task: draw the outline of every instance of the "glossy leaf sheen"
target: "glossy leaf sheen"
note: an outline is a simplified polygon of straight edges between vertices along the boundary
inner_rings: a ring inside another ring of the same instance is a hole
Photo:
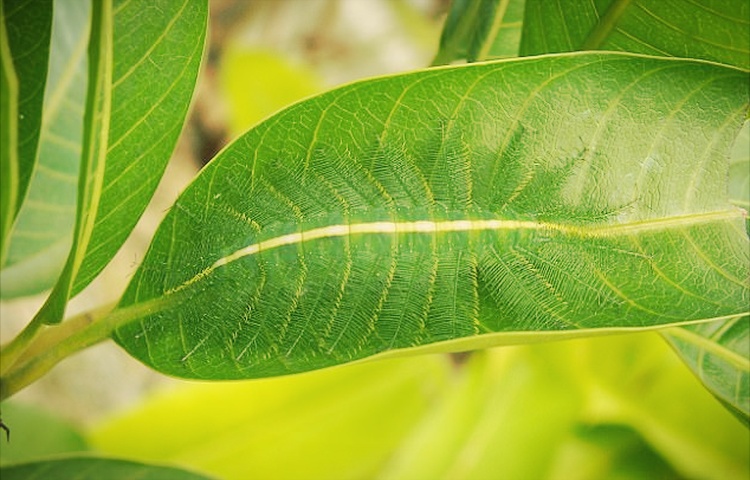
[[[0,468],[3,480],[24,480],[32,478],[51,478],[75,480],[98,480],[102,479],[115,480],[130,480],[136,478],[140,480],[206,480],[210,477],[170,467],[149,465],[130,461],[89,457],[81,457],[79,458],[66,458],[13,465]]]
[[[709,64],[614,54],[572,54],[432,70],[356,83],[295,105],[248,132],[212,162],[178,200],[157,233],[148,253],[119,306],[149,313],[118,325],[114,337],[134,356],[157,369],[178,376],[219,379],[280,375],[348,362],[380,353],[443,342],[437,350],[471,348],[592,329],[645,328],[740,315],[748,310],[748,245],[743,214],[726,200],[726,155],[747,105],[746,73]]]

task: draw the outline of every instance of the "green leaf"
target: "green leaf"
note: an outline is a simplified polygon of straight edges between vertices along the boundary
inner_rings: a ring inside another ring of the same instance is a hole
[[[73,239],[73,246],[61,276],[38,315],[44,323],[57,323],[62,320],[67,302],[72,293],[72,285],[81,267],[84,254],[93,230],[93,224],[102,193],[112,106],[112,95],[110,87],[112,83],[112,0],[104,0],[92,4],[92,15],[88,54],[89,78],[87,93],[86,111],[84,117],[84,131],[79,179],[76,220]]]
[[[87,82],[85,56],[91,3],[74,0],[55,0],[48,81],[46,87],[37,166],[33,172],[27,198],[23,204],[11,236],[8,255],[0,271],[0,298],[10,298],[38,293],[51,288],[62,270],[71,242],[76,210],[77,181],[81,152],[83,115]]]
[[[168,461],[198,469],[224,479],[253,477],[261,479],[340,478],[374,478],[411,430],[416,427],[453,382],[448,382],[456,372],[446,356],[425,356],[356,365],[293,376],[248,382],[227,382],[188,384],[154,396],[132,410],[121,413],[96,426],[90,436],[92,445],[109,455],[124,456],[142,461]]]
[[[215,379],[260,377],[297,372],[348,362],[387,352],[467,349],[618,329],[640,329],[741,316],[747,311],[749,254],[743,213],[726,202],[726,152],[743,118],[747,103],[747,73],[707,63],[616,54],[574,54],[436,69],[356,83],[295,105],[256,127],[223,151],[179,198],[159,229],[149,251],[111,320],[115,339],[134,356],[157,370],[177,376]]]
[[[66,421],[41,409],[32,406],[11,402],[3,402],[2,407],[2,420],[11,430],[10,441],[6,442],[4,438],[0,442],[0,464],[17,463],[57,454],[88,451],[88,446],[82,434]]]
[[[433,64],[438,65],[447,64],[461,60],[474,61],[505,58],[517,56],[521,37],[521,30],[525,0],[453,0],[441,37],[439,50]]]
[[[115,480],[130,480],[136,478],[140,480],[206,480],[210,478],[199,474],[171,467],[150,465],[124,460],[89,457],[71,457],[5,466],[0,469],[3,480],[24,480],[32,478],[51,478],[63,480],[98,480],[102,479]]]
[[[17,211],[20,169],[17,147],[18,141],[18,79],[13,65],[6,27],[5,3],[0,1],[0,149],[0,262],[5,260],[7,249],[7,239]]]
[[[105,266],[123,243],[147,205],[163,173],[181,129],[193,91],[203,49],[207,15],[207,2],[164,2],[158,16],[149,14],[153,1],[119,1],[116,6],[93,16],[89,53],[89,81],[80,178],[76,226],[72,250],[59,280],[38,316],[45,324],[61,321],[68,298],[82,290]]]
[[[667,330],[664,335],[706,386],[713,393],[746,423],[750,417],[750,346],[747,341],[750,336],[750,317],[745,316],[737,319]]]
[[[37,150],[42,119],[42,109],[49,56],[52,19],[52,0],[43,0],[31,2],[13,2],[2,0],[6,13],[7,40],[13,60],[14,69],[18,78],[18,137],[19,177],[17,197],[16,214],[25,196],[37,158]]]
[[[618,337],[606,337],[569,342],[571,367],[581,375],[578,381],[589,393],[584,424],[599,424],[627,425],[636,431],[684,478],[745,479],[750,473],[750,437],[746,428],[722,407],[678,357],[660,335],[643,334]]]
[[[698,3],[691,0],[606,0],[594,2],[587,0],[527,0],[520,51],[522,56],[582,50],[600,50],[623,51],[653,55],[705,59],[736,66],[746,69],[750,68],[750,29],[747,22],[750,17],[750,2],[743,1],[710,0]]]

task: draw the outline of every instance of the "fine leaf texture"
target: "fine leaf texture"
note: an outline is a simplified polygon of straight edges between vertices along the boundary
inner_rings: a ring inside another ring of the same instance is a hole
[[[297,104],[254,128],[219,155],[181,196],[163,222],[148,253],[122,299],[114,336],[132,355],[160,371],[179,376],[215,379],[272,376],[339,364],[378,354],[429,345],[444,351],[626,328],[638,329],[739,316],[747,311],[749,255],[743,212],[726,202],[726,153],[742,121],[747,104],[747,73],[706,63],[615,54],[568,54],[430,70],[357,83]]]
[[[440,65],[465,60],[471,62],[483,60],[513,57],[518,56],[525,0],[455,0],[452,4],[442,33],[438,52],[433,64]]]
[[[692,0],[606,0],[593,2],[589,0],[527,0],[521,44],[521,55],[529,55],[582,50],[607,50],[637,52],[653,55],[705,59],[736,66],[746,69],[750,68],[750,1],[707,0],[699,2]]]
[[[23,204],[11,235],[8,256],[0,271],[0,298],[10,298],[38,293],[51,288],[62,270],[71,242],[75,218],[78,174],[81,152],[83,118],[87,82],[86,71],[86,50],[91,3],[74,0],[55,0],[49,68],[39,143],[38,163],[33,173],[26,200]]]
[[[0,469],[3,480],[55,479],[78,480],[99,480],[103,479],[114,480],[208,480],[209,477],[195,473],[171,467],[150,465],[125,460],[88,457],[71,457],[5,466]]]
[[[159,4],[160,15],[153,15],[153,1],[118,1],[111,12],[102,12],[101,23],[92,21],[93,27],[89,53],[89,85],[78,198],[77,217],[73,246],[62,275],[38,317],[45,323],[56,323],[62,319],[67,300],[85,287],[110,260],[130,232],[148,203],[166,166],[182,126],[192,94],[203,49],[207,14],[207,2],[184,1]]]

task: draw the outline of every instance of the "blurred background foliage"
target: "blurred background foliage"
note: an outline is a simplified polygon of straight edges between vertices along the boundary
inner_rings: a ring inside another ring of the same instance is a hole
[[[6,463],[65,452],[96,452],[125,458],[187,466],[220,478],[300,479],[365,478],[402,479],[460,478],[577,479],[681,478],[750,479],[750,432],[711,396],[656,333],[647,333],[503,348],[457,355],[431,355],[351,365],[283,378],[227,383],[177,382],[149,371],[110,344],[98,346],[73,358],[3,406],[3,421],[15,427],[11,443],[0,442],[0,462]],[[227,142],[272,113],[300,99],[356,79],[425,67],[434,61],[449,0],[211,0],[210,45],[189,123],[153,203],[111,268],[74,303],[71,313],[117,298],[147,246],[154,229],[181,188]],[[11,338],[42,300],[44,296],[2,303],[3,338]]]

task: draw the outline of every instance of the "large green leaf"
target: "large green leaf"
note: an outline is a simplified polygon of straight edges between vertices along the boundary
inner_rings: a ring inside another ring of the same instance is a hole
[[[581,50],[607,50],[637,52],[654,55],[705,59],[750,69],[750,30],[748,23],[750,16],[750,1],[707,0],[700,2],[688,0],[602,0],[594,2],[587,0],[527,0],[520,51],[522,55],[531,55]]]
[[[521,30],[525,0],[453,0],[441,37],[439,50],[433,63],[437,65],[446,64],[461,60],[473,61],[504,58],[517,56],[521,37]]]
[[[8,255],[0,271],[0,297],[9,298],[37,293],[52,287],[63,267],[71,242],[76,210],[77,179],[81,153],[82,128],[86,86],[86,46],[91,3],[74,0],[55,0],[50,59],[39,145],[38,163],[32,175],[27,198],[23,204],[11,236]],[[37,10],[36,15],[44,15]]]
[[[181,196],[164,221],[112,319],[116,340],[137,358],[159,370],[178,376],[219,379],[267,376],[308,370],[441,342],[433,349],[453,350],[626,328],[636,329],[737,317],[747,311],[749,254],[743,214],[726,199],[727,150],[742,121],[748,101],[747,73],[706,63],[615,54],[570,54],[432,70],[356,83],[298,104],[257,126],[219,155]]]
[[[89,457],[72,457],[49,460],[42,460],[34,462],[5,466],[0,468],[3,480],[26,480],[34,478],[52,478],[60,480],[98,480],[102,479],[115,480],[130,480],[134,479],[145,480],[208,480],[209,477],[195,473],[171,467],[150,465],[124,460]]]
[[[153,1],[119,1],[111,11],[104,9],[100,16],[94,15],[89,51],[89,81],[75,233],[72,250],[59,280],[38,317],[46,324],[62,320],[67,299],[81,290],[98,274],[120,247],[144,210],[160,179],[182,127],[192,94],[203,50],[208,6],[205,1],[162,2],[158,15],[152,15]]]

